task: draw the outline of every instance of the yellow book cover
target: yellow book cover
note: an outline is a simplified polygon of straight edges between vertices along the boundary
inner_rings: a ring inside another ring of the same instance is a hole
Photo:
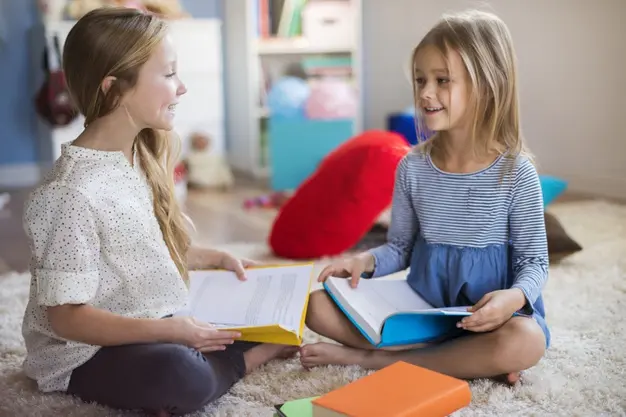
[[[301,345],[313,274],[313,263],[255,267],[246,270],[247,281],[239,281],[233,271],[211,270],[191,271],[189,277],[189,299],[187,307],[174,315],[186,315],[214,325],[219,328],[237,330],[243,335],[237,340],[293,345]]]

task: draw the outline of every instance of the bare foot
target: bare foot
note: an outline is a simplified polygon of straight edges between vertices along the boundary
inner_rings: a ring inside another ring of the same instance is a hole
[[[250,349],[244,353],[244,359],[246,366],[246,373],[250,372],[262,365],[265,364],[274,359],[281,358],[289,358],[295,356],[299,349],[297,346],[273,344],[269,344],[261,344]]]
[[[283,351],[278,354],[276,358],[286,359],[290,359],[295,357],[298,352],[299,352],[300,348],[299,346],[292,346],[286,345],[284,346],[283,347]]]
[[[300,360],[303,366],[308,369],[316,366],[325,365],[362,365],[366,357],[371,352],[366,350],[348,347],[346,346],[321,342],[303,346],[300,350]]]
[[[493,379],[498,382],[513,386],[517,384],[521,378],[521,372],[511,372],[511,373],[500,375],[494,378]]]

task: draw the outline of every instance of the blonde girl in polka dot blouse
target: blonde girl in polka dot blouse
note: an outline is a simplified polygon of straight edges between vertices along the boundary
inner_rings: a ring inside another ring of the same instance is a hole
[[[250,262],[213,250],[190,247],[187,225],[173,195],[173,163],[177,157],[176,140],[167,133],[173,129],[174,108],[187,90],[176,72],[176,52],[164,21],[132,9],[109,8],[92,11],[77,22],[69,34],[64,49],[64,69],[70,93],[86,119],[84,132],[74,141],[64,145],[61,156],[43,183],[33,192],[26,206],[24,224],[32,250],[30,297],[23,323],[23,333],[28,353],[23,368],[43,392],[65,392],[87,401],[121,409],[137,409],[160,415],[183,414],[196,411],[223,395],[232,385],[250,371],[276,357],[293,353],[287,346],[238,342],[236,333],[218,330],[190,318],[172,317],[187,301],[186,277],[189,269],[224,268],[236,271],[242,280]]]

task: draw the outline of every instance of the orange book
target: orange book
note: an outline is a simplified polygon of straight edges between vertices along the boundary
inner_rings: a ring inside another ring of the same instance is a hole
[[[400,361],[320,397],[313,401],[313,417],[433,417],[446,416],[469,405],[471,401],[471,393],[468,382]]]

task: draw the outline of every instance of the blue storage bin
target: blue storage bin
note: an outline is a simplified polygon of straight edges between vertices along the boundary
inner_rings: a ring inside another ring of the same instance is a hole
[[[387,116],[387,130],[400,134],[406,139],[409,144],[415,145],[419,142],[426,141],[432,133],[422,125],[420,132],[416,127],[416,121],[413,109],[407,110],[401,113],[393,113]]]
[[[270,179],[271,188],[276,191],[291,190],[295,189],[316,170],[321,160],[340,145],[354,136],[354,123],[352,119],[329,120],[287,119],[269,118],[269,157],[271,174]]]
[[[388,116],[387,121],[387,130],[401,134],[411,145],[416,145],[418,141],[417,140],[417,136],[415,123],[415,119],[413,115],[406,113],[393,113]]]

